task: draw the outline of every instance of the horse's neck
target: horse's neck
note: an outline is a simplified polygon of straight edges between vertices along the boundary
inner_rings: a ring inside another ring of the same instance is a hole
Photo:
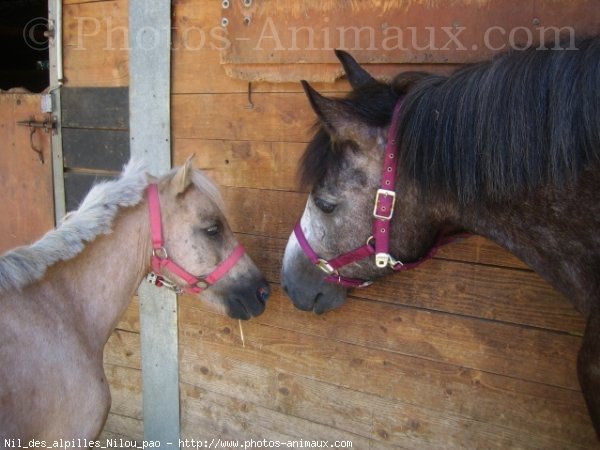
[[[520,258],[564,295],[572,300],[575,306],[584,314],[589,311],[593,290],[599,288],[595,265],[600,251],[600,239],[597,234],[597,230],[600,225],[600,207],[597,203],[596,198],[600,183],[592,174],[587,174],[575,188],[557,190],[541,189],[537,193],[525,196],[518,196],[499,205],[490,205],[474,208],[466,208],[460,223],[468,230],[486,237],[506,248]]]
[[[58,294],[54,296],[55,301],[61,303],[60,307],[79,329],[85,330],[92,342],[103,347],[136,290],[149,268],[151,251],[149,223],[145,200],[138,206],[122,209],[115,219],[112,234],[100,236],[86,246],[83,252],[73,259],[57,265],[50,269],[44,282],[37,288],[53,290]]]

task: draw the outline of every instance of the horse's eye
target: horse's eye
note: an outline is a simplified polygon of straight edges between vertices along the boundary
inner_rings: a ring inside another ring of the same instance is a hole
[[[214,236],[218,234],[220,230],[220,228],[219,224],[215,224],[215,225],[209,227],[205,229],[205,233],[209,236]]]
[[[335,210],[336,206],[335,204],[326,201],[320,198],[316,197],[315,196],[314,201],[315,205],[322,211],[327,214],[331,213]]]

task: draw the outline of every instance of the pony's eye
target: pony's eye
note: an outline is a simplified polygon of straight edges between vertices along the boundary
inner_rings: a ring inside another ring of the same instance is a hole
[[[215,225],[209,227],[205,229],[205,233],[209,236],[214,236],[218,234],[220,230],[220,228],[219,224],[215,224]]]
[[[320,198],[316,197],[315,196],[314,201],[315,205],[322,211],[327,214],[331,213],[335,210],[336,206],[335,204],[326,201]]]

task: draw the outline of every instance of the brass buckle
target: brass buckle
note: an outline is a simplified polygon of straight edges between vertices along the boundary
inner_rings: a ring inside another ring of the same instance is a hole
[[[321,258],[319,258],[315,264],[316,266],[328,275],[337,275],[337,271],[329,264],[329,262]]]
[[[373,216],[377,219],[382,220],[390,220],[393,215],[396,197],[395,191],[387,190],[381,188],[377,190],[373,212]],[[390,196],[392,197],[392,201],[391,205],[390,210],[387,215],[381,215],[377,213],[379,201],[381,195]]]

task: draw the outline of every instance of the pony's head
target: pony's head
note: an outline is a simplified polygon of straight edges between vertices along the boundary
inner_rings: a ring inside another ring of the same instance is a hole
[[[409,73],[397,77],[392,84],[385,84],[374,79],[345,52],[336,51],[353,90],[345,99],[325,98],[312,89],[308,83],[302,82],[309,101],[318,118],[316,134],[303,155],[300,170],[302,184],[311,190],[299,227],[303,236],[293,233],[288,242],[283,260],[282,277],[284,289],[299,309],[323,313],[343,303],[347,294],[348,283],[338,283],[344,279],[373,280],[391,272],[391,266],[377,267],[374,255],[369,255],[333,271],[325,263],[356,249],[365,248],[373,244],[374,205],[382,174],[383,161],[392,114],[396,104],[423,74]],[[401,179],[397,181],[399,191],[395,203],[395,209],[391,225],[394,232],[390,242],[390,253],[402,261],[412,261],[423,255],[434,240],[440,225],[435,212],[417,205],[418,187],[413,181]],[[312,247],[312,253],[323,259],[322,264],[316,264],[307,257],[306,246]]]
[[[158,183],[162,216],[164,247],[168,253],[169,258],[186,271],[201,280],[217,275],[219,280],[207,286],[201,281],[202,287],[201,297],[217,305],[222,306],[230,317],[240,319],[248,319],[261,314],[265,308],[265,303],[269,294],[269,286],[260,271],[246,253],[241,254],[239,245],[226,219],[223,209],[223,204],[217,189],[200,171],[191,168],[191,159]],[[188,282],[166,265],[162,273],[180,286],[185,286]]]

